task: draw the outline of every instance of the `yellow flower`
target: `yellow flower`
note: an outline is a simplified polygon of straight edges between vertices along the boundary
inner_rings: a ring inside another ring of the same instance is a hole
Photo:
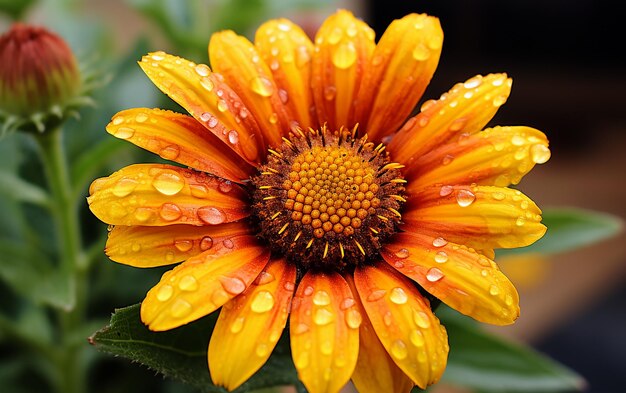
[[[257,30],[254,44],[230,30],[214,34],[208,47],[212,68],[160,52],[146,55],[139,64],[153,82],[192,116],[155,109],[130,109],[116,114],[106,129],[112,134],[189,168],[156,164],[131,165],[92,184],[88,201],[94,214],[112,227],[105,252],[115,261],[143,268],[182,262],[149,291],[141,307],[141,320],[156,332],[176,328],[222,308],[207,351],[212,381],[232,391],[257,371],[269,357],[289,319],[291,349],[299,377],[310,392],[336,392],[351,379],[361,392],[408,392],[415,384],[422,388],[440,379],[448,357],[447,333],[431,310],[429,295],[480,321],[500,325],[512,323],[519,315],[518,293],[493,262],[494,249],[527,246],[545,234],[538,206],[520,192],[507,187],[550,156],[546,136],[529,127],[497,127],[480,131],[509,96],[511,81],[505,74],[480,75],[458,84],[438,100],[425,101],[419,114],[406,120],[421,97],[437,66],[444,37],[438,19],[413,13],[393,22],[375,45],[374,31],[347,11],[339,11],[324,22],[312,43],[298,26],[284,19],[268,21]]]

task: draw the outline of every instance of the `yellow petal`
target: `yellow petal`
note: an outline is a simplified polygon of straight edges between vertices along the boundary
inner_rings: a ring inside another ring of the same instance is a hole
[[[228,181],[209,176],[203,173],[175,166],[158,164],[134,164],[126,167],[105,178],[96,179],[90,186],[90,195],[87,199],[91,210],[101,221],[114,225],[134,225],[157,226],[177,224],[204,225],[215,225],[238,220],[249,215],[245,200],[246,194],[242,188]]]
[[[506,74],[490,74],[484,77],[478,75],[454,86],[451,90],[441,96],[439,100],[429,100],[422,105],[420,114],[408,120],[388,146],[394,160],[410,167],[414,160],[438,146],[461,137],[466,134],[471,134],[479,131],[489,122],[501,105],[505,103],[510,93],[512,81]]]
[[[410,197],[403,213],[406,229],[415,232],[426,231],[443,237],[449,241],[465,245],[476,249],[507,248],[523,247],[531,244],[543,236],[547,228],[541,223],[541,211],[533,201],[519,191],[507,188],[487,186],[453,186],[445,185],[425,189],[421,193]]]
[[[255,37],[255,45],[259,53],[270,69],[278,89],[278,95],[299,127],[303,129],[317,128],[317,119],[312,109],[313,101],[310,83],[311,77],[311,60],[313,53],[313,45],[311,41],[301,28],[288,20],[283,18],[267,21],[257,31]],[[296,124],[289,124],[293,128]]]
[[[328,125],[331,130],[337,130],[341,127],[351,128],[357,123],[354,104],[368,60],[375,46],[374,39],[375,33],[368,25],[354,17],[349,11],[340,10],[326,19],[318,31],[315,40],[316,48],[313,56],[312,75],[311,85],[319,123]]]
[[[376,334],[396,365],[422,389],[438,381],[445,370],[448,352],[447,335],[445,329],[431,310],[429,302],[422,296],[412,282],[387,266],[383,261],[375,265],[362,265],[355,270],[354,279],[359,296]]]
[[[408,181],[407,192],[412,193],[432,184],[469,184],[490,185],[505,187],[516,183],[538,163],[544,163],[550,158],[550,152],[546,136],[538,130],[527,127],[495,127],[472,135],[468,135],[461,139],[438,147],[421,156],[411,163],[404,174]]]
[[[156,86],[188,111],[194,118],[251,164],[255,165],[263,160],[264,148],[262,134],[257,123],[240,98],[224,81],[223,76],[211,72],[210,68],[203,64],[197,64],[187,60],[160,52],[155,52],[143,57],[139,65]]]
[[[519,315],[519,297],[515,288],[493,261],[471,249],[454,243],[450,243],[442,237],[412,232],[404,232],[396,235],[391,243],[387,244],[382,253],[383,259],[399,271],[416,282],[427,291],[451,307],[462,313],[482,322],[499,325],[511,324]]]
[[[372,325],[367,316],[358,296],[355,298],[356,304],[362,316],[362,323],[359,330],[359,354],[356,366],[352,376],[352,381],[359,393],[374,393],[387,392],[406,393],[410,392],[414,385],[410,378],[396,365],[389,355],[380,341]],[[353,293],[357,293],[352,277],[348,276],[346,279]]]
[[[109,233],[105,250],[106,254],[114,261],[128,265],[142,268],[153,267],[177,263],[204,252],[223,241],[233,237],[252,233],[254,229],[249,222],[243,221],[211,226],[173,225],[157,227],[139,226],[115,226]]]
[[[164,274],[159,283],[148,292],[141,306],[141,319],[152,331],[162,331],[172,329],[188,323],[211,313],[236,296],[244,292],[264,268],[269,258],[269,250],[258,243],[253,236],[238,236],[214,246],[215,248],[190,259]]]
[[[359,335],[358,330],[362,318],[355,305],[354,298],[345,280],[337,272],[317,273],[309,271],[301,280],[292,303],[290,326],[291,348],[292,354],[299,378],[310,393],[336,393],[349,381],[355,366],[358,354]]]
[[[222,31],[212,35],[209,46],[209,56],[214,70],[222,75],[230,87],[237,93],[260,127],[267,146],[277,148],[281,143],[281,137],[288,134],[290,127],[290,118],[280,98],[278,88],[274,82],[270,68],[260,56],[253,44],[244,37],[236,34],[232,31]]]
[[[356,118],[372,140],[377,140],[398,130],[414,108],[430,81],[438,64],[443,41],[443,33],[438,19],[424,14],[410,14],[391,23],[379,41],[366,69],[359,95]]]
[[[256,372],[266,362],[277,343],[286,324],[289,313],[289,307],[295,287],[296,273],[295,265],[281,259],[270,261],[264,270],[250,287],[246,291],[223,306],[212,334],[208,352],[208,362],[213,382],[231,391],[237,388]]]
[[[254,167],[241,160],[240,156],[192,117],[165,110],[141,108],[136,108],[122,111],[116,114],[106,128],[109,133],[159,155],[165,159],[177,162],[181,164],[231,180],[239,182],[243,179],[247,179],[254,171]]]

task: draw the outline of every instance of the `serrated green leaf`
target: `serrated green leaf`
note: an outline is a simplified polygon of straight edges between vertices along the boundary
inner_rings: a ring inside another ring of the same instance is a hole
[[[109,325],[93,334],[88,340],[99,349],[138,362],[167,376],[191,385],[204,392],[226,393],[226,389],[213,385],[211,380],[207,363],[207,347],[217,316],[216,312],[197,321],[173,330],[162,332],[151,332],[140,320],[140,304],[131,306],[116,310]],[[299,384],[296,372],[292,362],[289,347],[284,336],[280,341],[269,360],[253,377],[234,392],[241,393],[275,386]],[[248,354],[241,354],[243,360]]]
[[[444,381],[460,386],[485,392],[565,392],[582,390],[585,386],[585,380],[572,371],[530,348],[522,345],[510,342],[479,329],[478,324],[447,308],[444,308],[437,313],[448,331],[450,350],[448,365],[443,377]]]
[[[552,208],[543,210],[543,222],[548,229],[544,237],[528,247],[508,250],[498,250],[498,255],[525,253],[531,253],[552,254],[571,250],[592,244],[609,238],[620,232],[623,228],[623,222],[617,217],[609,214],[577,208]]]

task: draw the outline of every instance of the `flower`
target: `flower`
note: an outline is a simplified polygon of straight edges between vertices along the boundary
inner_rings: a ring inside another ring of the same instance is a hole
[[[208,47],[212,68],[160,52],[146,55],[139,64],[157,86],[189,112],[191,116],[155,109],[129,109],[114,115],[107,132],[192,169],[162,164],[132,165],[92,183],[88,200],[92,213],[112,227],[105,251],[114,261],[142,268],[183,262],[163,276],[142,302],[141,319],[152,331],[172,330],[222,308],[207,351],[212,381],[231,390],[241,385],[267,361],[289,319],[290,344],[298,376],[310,392],[336,392],[351,379],[360,392],[409,391],[415,384],[422,388],[439,380],[446,366],[448,348],[446,331],[432,311],[429,298],[436,297],[453,308],[480,321],[500,325],[513,323],[519,313],[517,290],[493,263],[494,249],[527,246],[545,234],[538,206],[519,191],[507,187],[550,156],[545,134],[529,127],[495,127],[480,131],[508,98],[512,81],[504,74],[479,75],[456,85],[439,99],[424,102],[418,115],[406,120],[422,95],[437,66],[444,36],[437,18],[413,13],[393,22],[375,45],[373,31],[349,12],[340,10],[324,22],[312,43],[298,26],[284,19],[272,20],[259,27],[253,44],[230,30],[214,34]]]
[[[31,122],[39,131],[43,131],[50,123],[58,123],[65,115],[67,111],[78,105],[81,91],[81,77],[76,60],[71,50],[62,38],[43,28],[16,23],[10,30],[0,37],[0,61],[3,65],[0,69],[0,118],[7,117],[7,122],[21,126]]]

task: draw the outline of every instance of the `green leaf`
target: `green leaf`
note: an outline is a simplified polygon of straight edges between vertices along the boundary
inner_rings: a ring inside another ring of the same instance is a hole
[[[533,253],[552,254],[571,250],[592,244],[609,238],[620,232],[623,228],[623,222],[617,217],[604,213],[576,208],[553,208],[543,210],[543,222],[548,229],[544,237],[528,247],[508,250],[498,250],[498,255],[525,253]]]
[[[0,278],[8,284],[17,293],[29,299],[37,304],[47,304],[60,309],[71,310],[75,304],[74,289],[75,281],[70,277],[64,274],[52,264],[46,256],[27,244],[21,244],[0,238]]]
[[[100,350],[138,362],[167,376],[191,385],[205,392],[227,393],[225,389],[212,384],[207,364],[207,348],[213,328],[217,318],[217,312],[187,325],[166,332],[151,332],[140,320],[140,304],[116,310],[112,317],[109,325],[93,334],[88,341]],[[286,334],[280,341],[267,363],[249,380],[234,392],[241,393],[281,385],[299,385],[295,368],[292,362]],[[250,354],[241,354],[243,362]]]
[[[572,371],[530,348],[504,340],[481,330],[472,321],[449,309],[443,308],[438,313],[448,332],[450,352],[447,368],[443,376],[443,380],[462,387],[488,392],[558,392],[583,390],[586,382]]]
[[[49,202],[49,197],[45,190],[20,178],[14,174],[0,169],[0,183],[2,186],[0,189],[0,193],[1,193],[15,200],[31,203],[42,206],[46,206]]]

